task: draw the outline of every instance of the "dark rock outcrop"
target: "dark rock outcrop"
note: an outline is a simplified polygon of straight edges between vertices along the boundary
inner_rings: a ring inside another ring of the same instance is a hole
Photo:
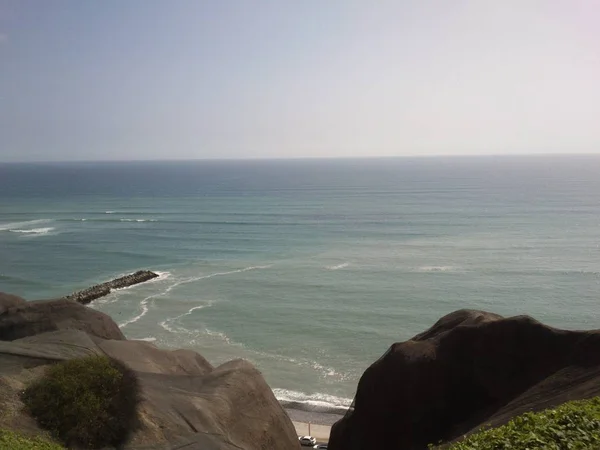
[[[142,401],[139,411],[142,427],[125,447],[129,449],[162,450],[179,448],[191,450],[287,450],[299,448],[296,432],[290,420],[258,370],[249,363],[241,360],[231,361],[215,368],[198,353],[188,350],[171,351],[157,348],[149,342],[124,340],[120,334],[113,339],[104,339],[112,333],[102,333],[89,323],[97,312],[65,299],[13,305],[0,315],[0,336],[9,336],[11,340],[0,341],[0,428],[7,428],[35,434],[41,432],[36,423],[25,412],[19,394],[27,384],[43,374],[48,365],[57,361],[103,353],[122,361],[137,373],[142,389]],[[102,314],[106,321],[117,327],[109,317]],[[50,320],[46,322],[43,314],[49,314]],[[104,322],[104,332],[111,328]]]
[[[329,447],[333,450],[367,450],[378,448],[393,450],[427,448],[428,444],[455,440],[487,424],[498,426],[527,411],[537,411],[569,401],[600,395],[600,331],[579,332],[554,329],[525,316],[506,318],[486,312],[461,310],[444,317],[430,329],[408,341],[394,344],[383,357],[368,368],[360,379],[353,407],[332,429]]]
[[[13,295],[0,292],[0,315],[6,310],[11,307],[17,306],[25,303],[26,302],[23,298]]]
[[[94,300],[108,295],[112,289],[118,289],[145,282],[160,276],[152,271],[143,270],[112,280],[108,282],[102,283],[64,297],[82,304],[87,304]]]
[[[159,373],[167,375],[190,375],[197,376],[204,375],[212,371],[214,368],[207,360],[197,353],[190,350],[183,350],[167,351],[157,348],[151,343],[143,341],[126,341],[106,340],[98,343],[99,348],[110,357],[117,359],[125,363],[132,369],[139,372],[152,373]]]
[[[97,338],[121,340],[125,339],[117,324],[106,314],[90,309],[72,301],[64,299],[58,300],[46,300],[12,303],[13,306],[3,307],[8,301],[0,301],[0,340],[9,341],[50,331],[70,329],[81,330]]]

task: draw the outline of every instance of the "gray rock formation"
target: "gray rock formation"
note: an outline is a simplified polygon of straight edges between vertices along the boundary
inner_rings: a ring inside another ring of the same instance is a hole
[[[124,340],[120,334],[113,336],[107,331],[116,326],[108,316],[102,315],[102,327],[98,327],[96,312],[74,302],[66,300],[32,302],[31,310],[19,302],[5,309],[0,315],[0,334],[14,339],[0,341],[0,427],[20,430],[26,433],[41,433],[36,424],[24,411],[18,394],[27,384],[41,375],[46,367],[53,362],[94,354],[106,354],[124,362],[139,375],[143,399],[139,410],[143,428],[136,433],[126,448],[156,450],[160,449],[213,450],[287,450],[299,448],[296,432],[290,420],[259,372],[248,362],[236,359],[214,369],[201,355],[189,350],[171,351],[157,348],[149,342]],[[9,300],[1,300],[0,309],[9,304]],[[48,322],[43,319],[45,312],[51,316]],[[20,324],[16,329],[9,324]]]
[[[0,297],[0,340],[9,341],[50,331],[69,329],[77,329],[99,338],[121,340],[126,338],[111,318],[105,314],[85,307],[72,301],[65,299],[15,302],[15,297]]]
[[[96,299],[100,298],[109,294],[112,289],[118,289],[145,282],[160,276],[152,271],[143,270],[112,280],[108,282],[102,283],[64,297],[82,304],[87,304]]]
[[[20,297],[13,295],[0,292],[0,315],[8,308],[20,305],[25,303],[26,301]]]
[[[452,441],[485,425],[498,426],[527,411],[538,411],[570,401],[600,395],[600,331],[568,331],[551,328],[525,316],[506,318],[486,312],[462,310],[443,317],[430,329],[405,342],[393,344],[386,354],[367,369],[361,377],[353,406],[346,416],[333,426],[329,446],[331,450],[368,450],[378,448],[391,450],[426,449],[427,444]]]

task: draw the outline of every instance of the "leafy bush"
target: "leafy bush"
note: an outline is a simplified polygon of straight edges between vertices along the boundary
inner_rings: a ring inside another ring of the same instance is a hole
[[[534,413],[527,413],[514,418],[506,425],[496,428],[483,430],[468,437],[464,440],[450,446],[448,450],[532,450],[536,449],[553,450],[600,450],[600,397],[592,399],[566,403],[556,408]]]
[[[49,368],[43,376],[24,391],[22,399],[32,416],[36,418],[40,426],[48,430],[68,446],[91,448],[99,448],[107,446],[119,446],[126,442],[130,435],[138,426],[137,406],[139,402],[139,386],[136,374],[120,362],[105,356],[91,356],[55,364]]]
[[[11,431],[0,429],[0,449],[21,450],[63,450],[63,447],[57,444],[41,438],[39,437],[26,437]]]

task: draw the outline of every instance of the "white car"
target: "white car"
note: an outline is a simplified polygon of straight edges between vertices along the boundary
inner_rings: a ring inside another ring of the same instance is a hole
[[[316,438],[315,438],[311,436],[300,436],[299,439],[300,445],[303,446],[314,446],[316,443]]]
[[[313,449],[322,450],[326,450],[328,448],[326,444],[322,444],[318,445],[314,445],[313,448]]]

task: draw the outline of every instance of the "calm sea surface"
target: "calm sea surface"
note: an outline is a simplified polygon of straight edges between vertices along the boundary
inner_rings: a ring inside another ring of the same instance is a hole
[[[600,157],[506,157],[338,160],[0,165],[0,289],[32,299],[60,296],[144,267],[162,273],[158,280],[115,292],[91,305],[113,316],[129,338],[150,340],[163,347],[186,347],[199,351],[215,365],[239,356],[254,361],[281,400],[303,402],[308,407],[344,406],[352,398],[359,375],[395,341],[404,340],[432,325],[440,316],[460,308],[484,309],[506,315],[529,314],[548,324],[569,329],[600,328]]]

